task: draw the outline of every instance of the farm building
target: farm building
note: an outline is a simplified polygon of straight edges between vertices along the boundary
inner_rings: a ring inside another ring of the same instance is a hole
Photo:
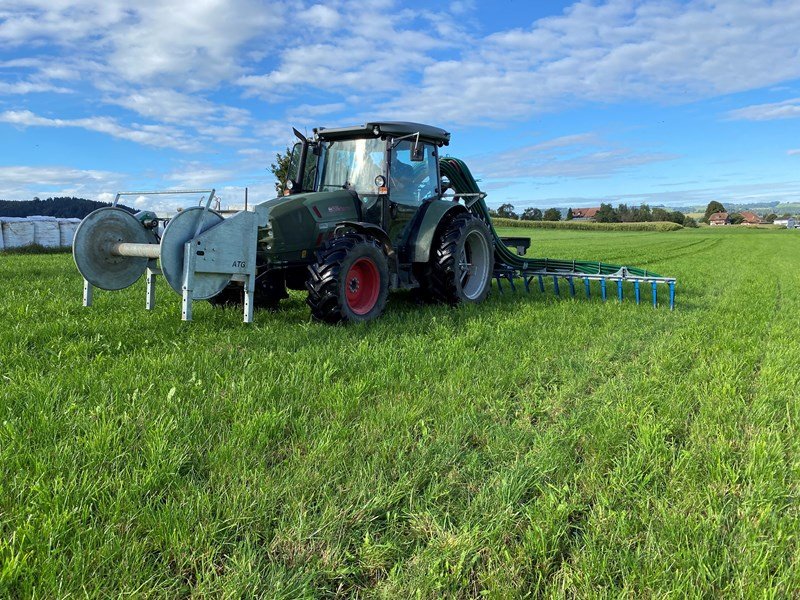
[[[599,207],[594,207],[590,208],[573,208],[572,210],[573,220],[587,220],[594,221],[596,217],[597,212],[600,210]]]
[[[729,214],[726,212],[717,212],[710,215],[709,220],[709,225],[714,226],[729,225],[730,223]]]
[[[767,223],[760,216],[755,213],[751,211],[741,211],[740,213],[743,218],[742,225],[757,225]]]

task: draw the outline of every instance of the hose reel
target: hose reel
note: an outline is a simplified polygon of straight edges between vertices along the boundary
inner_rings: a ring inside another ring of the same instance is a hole
[[[116,206],[101,208],[89,214],[78,226],[73,240],[73,256],[77,267],[84,279],[84,306],[92,305],[92,287],[107,290],[122,290],[132,285],[147,273],[147,309],[154,307],[155,276],[161,274],[173,290],[182,296],[182,318],[191,321],[192,301],[208,299],[217,295],[232,281],[242,281],[245,291],[245,322],[252,321],[252,297],[255,279],[257,221],[255,213],[243,211],[227,219],[206,205],[184,209],[170,219],[159,241],[151,224]]]

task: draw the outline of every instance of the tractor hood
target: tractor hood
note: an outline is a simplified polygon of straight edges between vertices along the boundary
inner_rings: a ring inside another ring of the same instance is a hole
[[[358,220],[359,212],[359,200],[355,194],[345,189],[328,192],[312,192],[280,197],[259,204],[256,209],[261,215],[259,221],[268,225],[259,230],[258,251],[266,254],[272,259],[283,260],[307,260],[322,243],[331,237],[336,226],[340,221]]]

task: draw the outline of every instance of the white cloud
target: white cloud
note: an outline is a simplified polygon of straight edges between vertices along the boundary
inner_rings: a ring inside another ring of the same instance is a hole
[[[42,197],[63,195],[96,198],[106,201],[110,194],[106,190],[119,188],[124,176],[114,172],[98,170],[84,170],[61,166],[43,166],[39,167],[21,166],[0,167],[0,197],[8,199],[30,199],[36,196]],[[105,189],[106,195],[100,197]]]
[[[374,0],[370,3],[351,1],[342,3],[339,13],[340,27],[327,31],[299,32],[280,49],[275,49],[279,59],[277,66],[264,72],[250,74],[238,79],[237,83],[253,94],[270,100],[301,89],[306,94],[309,89],[322,90],[339,96],[366,92],[372,104],[378,94],[399,93],[408,88],[406,78],[416,76],[424,66],[435,62],[430,53],[459,46],[457,36],[444,37],[431,30],[423,14],[396,8],[396,2]]]
[[[734,110],[728,113],[729,118],[740,120],[750,120],[759,121],[800,117],[800,98],[794,98],[779,102],[753,105]]]
[[[197,144],[193,142],[178,130],[170,127],[158,125],[140,125],[134,124],[130,127],[121,126],[116,120],[109,117],[94,117],[71,119],[50,118],[39,116],[27,110],[0,112],[0,121],[23,127],[36,126],[61,128],[72,127],[103,133],[113,137],[151,146],[176,149],[182,151],[189,152],[198,150]]]
[[[105,36],[113,47],[108,63],[125,79],[132,82],[151,81],[169,82],[190,89],[204,89],[242,72],[237,53],[242,45],[256,36],[271,36],[283,26],[283,6],[277,3],[268,3],[251,0],[208,0],[190,3],[179,0],[143,2],[131,11],[132,16],[121,26],[113,29]]]
[[[800,27],[800,4],[792,0],[777,0],[773,2],[704,1],[674,2],[632,2],[628,0],[613,0],[607,3],[579,2],[566,9],[563,15],[541,19],[529,27],[497,33],[477,42],[458,59],[425,65],[420,88],[384,103],[384,111],[394,114],[407,114],[424,121],[444,117],[451,123],[473,123],[480,118],[498,122],[524,118],[539,110],[553,110],[575,102],[613,102],[632,98],[669,102],[678,102],[759,88],[800,77],[797,32]]]
[[[12,83],[4,82],[0,81],[0,94],[16,94],[45,93],[71,93],[72,90],[46,83],[30,81],[19,81]]]
[[[181,189],[188,188],[217,187],[234,177],[236,173],[235,170],[204,165],[197,163],[191,163],[186,165],[181,169],[165,175],[164,179],[172,182]]]
[[[498,179],[541,177],[576,178],[597,178],[606,177],[631,168],[652,163],[675,159],[675,155],[657,152],[638,152],[606,142],[593,132],[559,137],[527,146],[489,155],[472,157],[469,161],[475,171],[485,178]]]
[[[299,20],[311,26],[327,29],[335,28],[340,22],[341,18],[338,12],[331,7],[320,4],[316,4],[305,10],[299,13]]]
[[[789,155],[800,155],[800,149],[791,149],[787,151],[788,156]]]
[[[145,117],[172,123],[196,123],[212,116],[218,111],[217,107],[203,98],[182,93],[173,89],[163,88],[147,88],[116,96],[107,96],[106,101],[112,104],[119,105]]]

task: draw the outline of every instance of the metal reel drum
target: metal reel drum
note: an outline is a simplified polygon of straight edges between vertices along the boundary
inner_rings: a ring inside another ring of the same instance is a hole
[[[114,244],[125,243],[156,244],[156,239],[132,214],[120,208],[112,207],[104,207],[94,211],[82,220],[75,232],[73,243],[73,257],[80,274],[92,285],[103,290],[119,290],[129,287],[139,279],[145,272],[149,259],[145,257],[129,257],[112,254],[111,248]]]
[[[203,219],[200,229],[200,233],[223,222],[224,218],[217,212],[210,210],[204,211],[203,207],[196,206],[183,210],[170,220],[166,227],[161,240],[160,266],[165,279],[175,292],[182,295],[185,255],[185,243],[193,239],[197,230],[199,220]],[[232,275],[213,273],[195,272],[192,295],[194,299],[202,300],[214,297],[222,291],[230,281]]]

